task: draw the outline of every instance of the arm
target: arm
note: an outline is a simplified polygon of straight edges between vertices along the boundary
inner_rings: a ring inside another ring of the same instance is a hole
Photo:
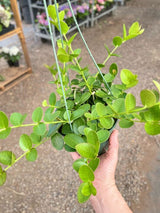
[[[115,184],[115,172],[117,164],[118,158],[118,149],[119,145],[118,140],[118,132],[116,129],[112,134],[110,140],[109,150],[104,154],[100,157],[100,164],[95,173],[95,177],[94,186],[96,187],[97,191],[97,195],[90,198],[91,203],[96,212],[97,213],[132,213],[127,204],[123,198]]]

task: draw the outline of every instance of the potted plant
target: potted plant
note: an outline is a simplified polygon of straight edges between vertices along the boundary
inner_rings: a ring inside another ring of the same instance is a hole
[[[0,58],[4,57],[4,58],[7,62],[10,67],[19,67],[19,62],[21,54],[19,50],[16,46],[12,46],[11,48],[3,47],[0,52]]]
[[[15,28],[13,24],[10,24],[11,14],[10,12],[0,5],[0,35],[2,35],[14,29]]]
[[[83,20],[87,20],[86,19],[89,14],[89,5],[86,3],[81,4],[83,5],[78,5],[77,8],[77,19],[79,23],[85,21]]]
[[[95,74],[90,73],[88,67],[82,67],[80,64],[81,59],[80,57],[81,49],[73,49],[72,43],[77,34],[74,34],[69,40],[66,35],[69,29],[68,25],[64,21],[64,10],[59,13],[61,29],[64,38],[63,45],[59,39],[57,43],[58,48],[57,55],[59,66],[54,65],[46,67],[50,70],[53,77],[53,82],[56,86],[56,91],[59,97],[58,100],[54,92],[50,94],[49,101],[44,100],[42,104],[46,109],[44,113],[42,108],[38,107],[33,111],[32,116],[33,123],[28,124],[24,123],[27,114],[13,113],[9,119],[4,112],[0,111],[0,138],[4,139],[8,137],[12,129],[16,128],[20,128],[28,126],[33,126],[33,130],[30,135],[22,134],[19,140],[19,145],[23,153],[18,159],[12,151],[5,150],[0,152],[0,163],[3,165],[0,168],[0,185],[4,184],[6,180],[6,171],[20,159],[25,156],[28,161],[35,161],[37,157],[37,147],[51,139],[51,144],[58,150],[64,149],[70,152],[78,152],[81,157],[73,163],[73,167],[78,173],[82,181],[78,191],[78,199],[80,203],[84,202],[90,198],[91,194],[96,195],[96,190],[93,184],[94,178],[94,172],[98,166],[99,162],[98,156],[103,152],[112,130],[118,120],[121,128],[129,128],[136,122],[144,123],[144,127],[146,132],[151,135],[155,135],[160,134],[160,103],[159,99],[160,85],[157,81],[154,81],[156,90],[145,89],[140,91],[140,95],[142,106],[136,106],[136,99],[133,94],[127,92],[128,89],[135,86],[138,82],[137,76],[127,69],[122,69],[120,73],[121,84],[114,83],[114,79],[118,76],[118,66],[114,63],[110,66],[109,71],[106,68],[106,64],[110,57],[114,56],[118,56],[115,52],[117,48],[129,40],[134,38],[143,33],[143,30],[138,22],[133,23],[127,32],[125,25],[123,25],[123,36],[117,36],[113,38],[113,48],[112,52],[106,45],[107,55],[105,60],[97,66],[103,71]],[[49,5],[48,10],[52,23],[59,29],[58,21],[56,14],[55,6]],[[75,71],[76,76],[70,83],[67,72],[70,70]]]

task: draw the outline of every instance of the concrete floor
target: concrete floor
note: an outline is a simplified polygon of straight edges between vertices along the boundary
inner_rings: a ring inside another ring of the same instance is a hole
[[[79,183],[77,175],[72,171],[72,160],[68,154],[64,151],[58,152],[51,147],[50,142],[39,147],[38,152],[38,160],[34,163],[28,163],[24,158],[8,171],[8,176],[6,184],[0,188],[0,213],[44,213],[60,213],[64,212],[69,213],[89,213],[94,212],[89,203],[81,205],[76,201],[76,193]],[[98,64],[105,59],[106,51],[103,44],[107,44],[111,47],[112,40],[113,36],[122,35],[122,24],[124,23],[128,26],[135,21],[139,21],[145,31],[143,35],[125,44],[116,52],[123,56],[120,58],[114,58],[108,63],[117,62],[120,71],[123,68],[128,68],[138,75],[139,83],[136,89],[131,89],[131,91],[137,98],[137,103],[140,103],[139,92],[142,88],[154,88],[152,80],[160,81],[160,61],[159,57],[160,53],[160,4],[159,0],[132,0],[127,2],[126,6],[118,8],[111,17],[105,17],[101,19],[95,27],[84,30],[84,36]],[[117,169],[116,178],[117,184],[124,197],[133,211],[137,213],[159,213],[160,203],[160,161],[159,136],[153,137],[146,135],[142,125],[136,125],[128,130],[120,130],[119,140],[120,142],[119,161]],[[44,64],[51,65],[54,61],[51,44],[49,43],[44,44],[39,41],[35,42],[32,30],[29,25],[27,31],[25,27],[26,38],[32,64],[33,73],[30,77],[13,88],[0,96],[0,110],[4,111],[8,116],[13,112],[28,113],[27,122],[31,122],[31,115],[34,108],[41,105],[42,101],[48,97],[51,92],[55,90],[53,86],[47,82],[51,80],[51,74],[44,68]],[[0,146],[1,150],[9,149],[16,153],[16,157],[20,155],[21,151],[18,145],[18,139],[21,134],[31,132],[31,129],[16,129],[7,140],[1,141]],[[83,64],[89,64],[90,70],[96,71],[79,36],[78,35],[74,43],[74,47],[81,47],[83,54]],[[8,41],[7,45],[11,45],[11,41]],[[14,44],[18,42],[15,37]]]

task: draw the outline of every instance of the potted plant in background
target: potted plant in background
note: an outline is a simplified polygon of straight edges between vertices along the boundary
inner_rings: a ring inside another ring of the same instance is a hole
[[[10,12],[0,5],[0,35],[2,35],[14,29],[15,28],[13,24],[10,24],[11,14]]]
[[[73,163],[73,168],[77,171],[82,182],[78,190],[78,200],[81,204],[90,198],[91,194],[96,195],[96,190],[93,184],[94,178],[94,172],[99,164],[99,160],[98,155],[102,154],[112,130],[118,120],[121,128],[129,128],[136,122],[144,123],[144,127],[146,132],[151,135],[155,135],[160,134],[160,103],[159,99],[160,85],[157,81],[154,81],[156,90],[145,89],[140,91],[140,95],[142,106],[136,106],[136,99],[133,94],[127,92],[128,89],[135,86],[138,82],[137,76],[127,69],[122,69],[120,73],[121,83],[117,84],[113,81],[118,75],[118,66],[114,63],[110,66],[109,71],[106,68],[106,64],[110,57],[114,56],[118,56],[115,52],[117,48],[129,40],[134,38],[143,33],[143,30],[138,22],[133,23],[127,32],[125,25],[123,25],[123,36],[117,36],[113,38],[113,50],[111,50],[105,45],[107,56],[103,62],[97,65],[102,71],[95,74],[91,74],[87,65],[83,68],[80,63],[81,59],[80,54],[82,49],[73,49],[72,43],[77,34],[74,34],[69,40],[66,35],[69,29],[68,25],[64,21],[65,11],[59,13],[61,29],[64,39],[62,45],[61,40],[57,41],[58,50],[57,51],[57,57],[59,62],[59,66],[54,65],[46,67],[50,70],[53,77],[52,83],[56,85],[56,91],[59,96],[58,101],[54,92],[49,95],[49,101],[44,100],[42,105],[47,108],[44,113],[42,108],[38,107],[33,111],[32,116],[33,123],[27,124],[24,123],[26,116],[19,113],[12,113],[9,119],[4,112],[0,112],[0,138],[4,139],[8,137],[12,129],[21,127],[32,126],[33,130],[30,135],[22,134],[19,140],[19,145],[23,153],[18,159],[12,151],[5,150],[0,152],[0,163],[3,165],[0,168],[0,185],[4,184],[6,180],[6,171],[20,159],[25,156],[28,161],[35,161],[37,157],[37,147],[44,143],[50,139],[52,146],[58,150],[64,149],[70,152],[78,152],[81,157]],[[56,14],[55,6],[49,5],[48,10],[52,24],[59,29],[58,20]],[[75,71],[76,78],[72,79],[70,83],[67,72],[70,70]]]
[[[14,46],[10,48],[4,47],[0,50],[0,58],[2,58],[3,57],[7,62],[10,67],[19,67],[19,62],[21,54],[19,50],[16,46]]]

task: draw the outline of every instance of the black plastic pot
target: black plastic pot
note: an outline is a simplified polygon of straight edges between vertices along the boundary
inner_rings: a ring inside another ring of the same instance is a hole
[[[31,24],[32,22],[31,23],[31,18],[30,13],[28,0],[21,0],[19,1],[22,14],[22,16],[26,24]]]
[[[10,60],[7,61],[7,62],[10,68],[11,67],[19,67],[19,61],[16,61],[14,62]]]
[[[6,28],[7,27],[3,27],[2,32],[1,30],[0,35],[6,34],[7,33],[15,29],[15,26],[12,24],[11,24]]]

